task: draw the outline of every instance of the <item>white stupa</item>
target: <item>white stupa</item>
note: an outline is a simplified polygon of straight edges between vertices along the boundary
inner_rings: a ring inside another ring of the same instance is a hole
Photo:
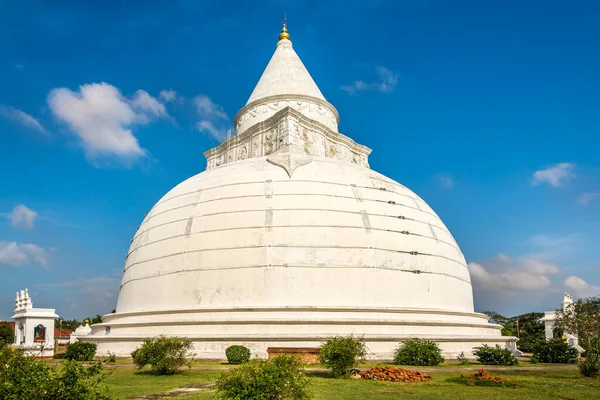
[[[446,354],[471,353],[473,346],[503,344],[509,339],[500,335],[501,326],[488,323],[487,316],[475,313],[469,271],[458,244],[435,212],[414,192],[369,168],[368,157],[371,150],[338,132],[339,115],[334,106],[327,102],[294,50],[284,24],[274,54],[246,104],[235,117],[236,136],[206,152],[207,170],[186,180],[171,190],[149,211],[132,240],[124,270],[116,312],[103,317],[103,323],[93,325],[91,334],[77,339],[98,342],[98,353],[126,356],[146,338],[159,335],[184,336],[193,339],[197,357],[222,358],[228,345],[243,344],[262,357],[270,347],[316,348],[331,335],[363,335],[373,358],[391,358],[394,347],[405,338],[419,337],[437,340]]]

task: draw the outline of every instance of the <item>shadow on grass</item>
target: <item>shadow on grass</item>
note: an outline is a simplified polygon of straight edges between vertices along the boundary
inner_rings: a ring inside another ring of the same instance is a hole
[[[179,375],[186,375],[191,370],[186,368],[187,369],[181,369],[172,374],[157,374],[153,371],[151,369],[147,369],[135,370],[132,375],[142,376],[163,377],[171,377]]]
[[[339,377],[339,378],[333,376],[331,372],[327,371],[307,371],[305,370],[304,372],[307,377],[311,378],[328,379],[340,381],[346,381],[353,380],[350,378],[343,378]]]

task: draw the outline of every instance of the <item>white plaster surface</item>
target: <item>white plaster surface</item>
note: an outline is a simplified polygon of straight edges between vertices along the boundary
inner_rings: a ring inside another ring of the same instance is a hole
[[[311,76],[294,50],[290,40],[285,39],[279,41],[273,55],[254,90],[248,99],[247,104],[269,96],[280,95],[292,95],[297,94],[309,96],[325,101],[324,97]]]
[[[104,316],[104,323],[92,326],[92,335],[99,343],[99,350],[124,355],[145,337],[163,334],[197,338],[197,351],[206,357],[222,357],[223,345],[234,342],[253,343],[261,354],[266,354],[266,346],[281,342],[293,347],[311,343],[314,347],[330,336],[340,334],[365,335],[374,349],[383,349],[373,357],[388,358],[399,339],[411,337],[429,337],[443,342],[442,347],[451,354],[457,348],[469,354],[473,343],[503,343],[498,326],[487,323],[487,317],[474,313],[470,278],[463,255],[451,234],[433,210],[417,195],[403,186],[368,168],[331,158],[311,157],[309,163],[297,169],[290,179],[285,170],[261,157],[236,162],[201,173],[183,182],[163,197],[147,215],[133,239],[126,263],[116,313]]]
[[[15,305],[14,314],[11,318],[15,320],[15,334],[13,346],[24,350],[27,355],[38,357],[52,357],[54,354],[54,326],[55,320],[58,316],[54,309],[34,308],[30,297],[26,288],[25,290],[17,293],[15,300]],[[36,342],[34,336],[36,327],[42,325],[46,331],[44,342]]]
[[[241,133],[207,153],[207,170],[182,182],[166,194],[147,214],[132,240],[126,260],[116,312],[103,317],[103,323],[92,325],[92,333],[77,340],[98,342],[98,354],[128,355],[146,338],[162,335],[191,337],[198,357],[223,359],[225,349],[232,344],[247,345],[255,355],[266,357],[268,347],[317,347],[332,335],[362,335],[371,351],[370,358],[389,359],[398,342],[411,337],[429,338],[438,342],[446,355],[468,354],[480,344],[505,344],[514,338],[501,337],[499,325],[490,324],[486,316],[475,313],[469,272],[460,248],[440,218],[418,195],[400,184],[370,169],[367,160],[370,150],[337,132],[337,111],[329,106],[288,41],[282,39],[258,84],[236,120],[245,124]]]

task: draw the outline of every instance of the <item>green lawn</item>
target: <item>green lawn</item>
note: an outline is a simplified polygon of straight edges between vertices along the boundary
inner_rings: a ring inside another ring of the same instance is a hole
[[[544,370],[544,365],[534,369],[495,371],[491,374],[514,380],[518,389],[499,387],[471,387],[451,381],[462,373],[453,369],[459,366],[450,364],[446,368],[440,367],[429,373],[434,379],[429,382],[409,384],[360,380],[338,380],[329,378],[326,373],[319,371],[309,371],[313,386],[314,399],[333,400],[345,399],[358,400],[412,398],[417,399],[528,399],[600,399],[600,379],[592,379],[581,377],[577,369]],[[211,365],[218,368],[224,367],[218,363],[207,363],[203,369],[186,370],[173,376],[154,376],[145,372],[122,366],[113,369],[105,380],[111,395],[116,399],[124,399],[142,395],[165,393],[172,389],[182,387],[199,387],[212,383],[220,371],[215,369],[205,369]],[[175,397],[184,400],[214,399],[214,390],[205,389],[201,391]]]

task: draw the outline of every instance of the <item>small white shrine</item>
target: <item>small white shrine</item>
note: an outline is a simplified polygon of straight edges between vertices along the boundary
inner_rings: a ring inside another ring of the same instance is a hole
[[[544,322],[545,328],[545,336],[547,340],[552,340],[555,336],[555,311],[546,311],[544,317],[539,320],[540,322]],[[563,335],[564,338],[569,345],[578,349],[578,351],[582,352],[585,350],[578,345],[578,340],[577,336],[568,333]],[[562,309],[564,310],[573,305],[573,296],[566,291],[563,298]]]
[[[14,347],[25,350],[27,355],[40,358],[52,358],[54,354],[54,330],[55,320],[58,316],[53,309],[33,308],[32,301],[28,293],[28,288],[16,293],[14,314],[11,318],[15,320],[15,338]]]
[[[82,336],[86,336],[90,334],[92,330],[88,323],[84,321],[84,324],[76,328],[76,329],[70,336],[70,338],[69,343],[73,343],[77,341],[78,341],[78,337]]]

